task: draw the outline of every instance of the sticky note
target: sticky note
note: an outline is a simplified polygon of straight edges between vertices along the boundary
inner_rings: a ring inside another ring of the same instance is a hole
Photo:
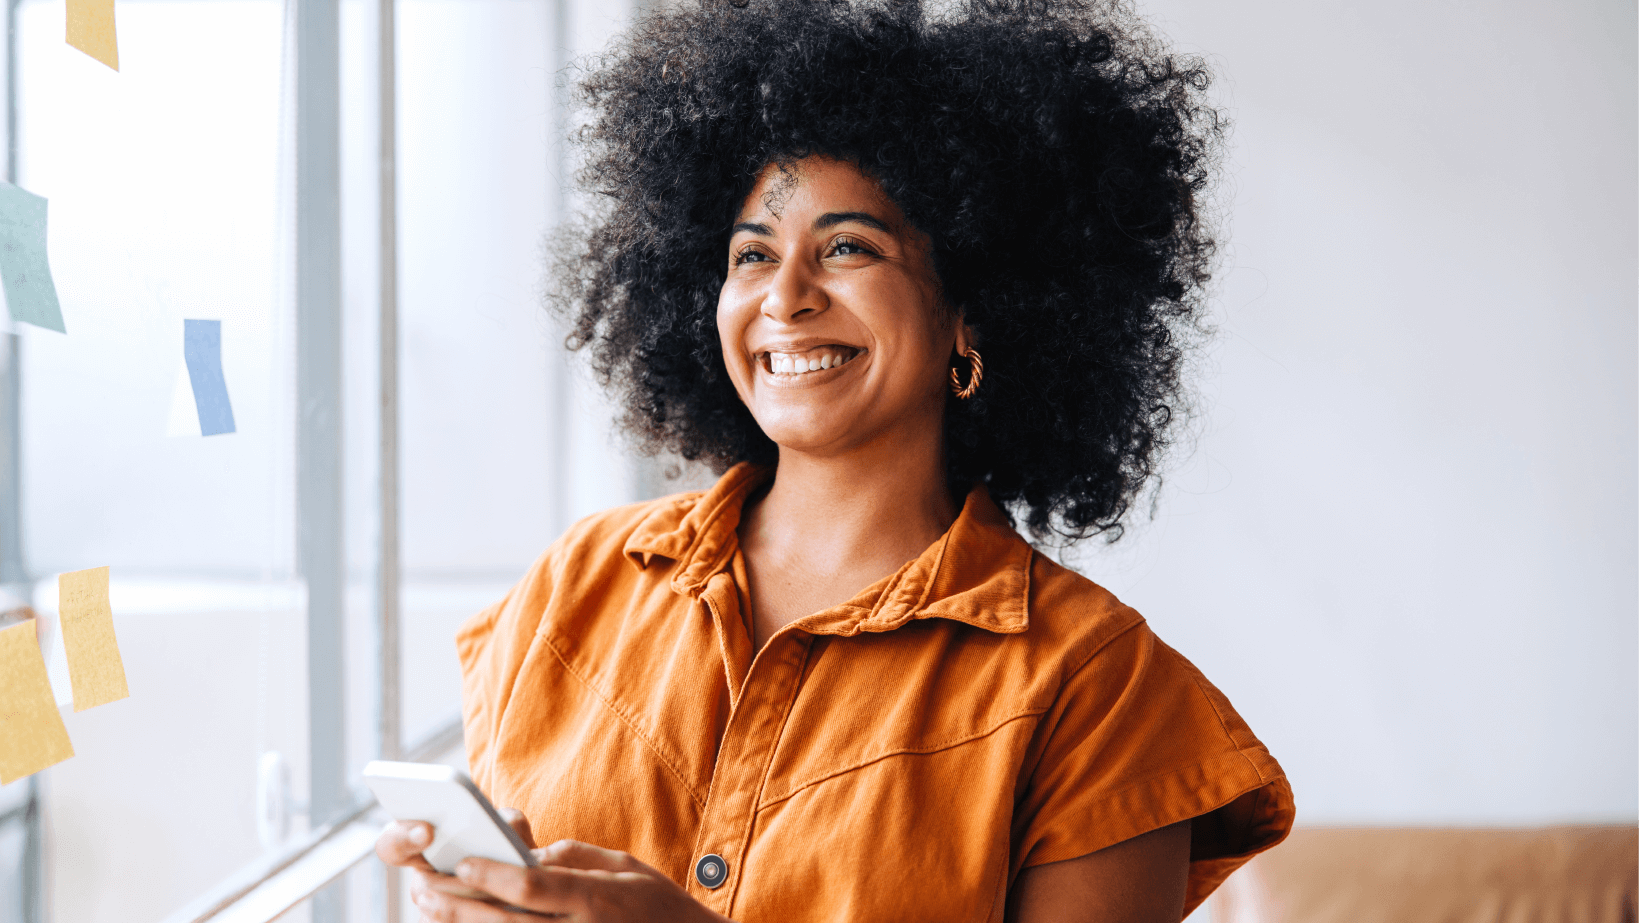
[[[217,320],[190,320],[185,320],[184,355],[198,417],[201,435],[207,436],[235,432],[234,420],[226,388],[221,359],[221,322]]]
[[[30,619],[0,630],[0,784],[9,783],[74,756],[66,729],[53,698],[45,664],[36,639],[35,621]]]
[[[105,567],[60,574],[58,604],[61,634],[72,688],[76,712],[125,698],[129,695],[124,671],[115,636],[109,597],[109,568]]]
[[[66,333],[48,263],[46,250],[47,200],[8,183],[0,182],[0,281],[12,320]]]
[[[117,71],[119,66],[115,27],[114,0],[67,0],[67,43]]]

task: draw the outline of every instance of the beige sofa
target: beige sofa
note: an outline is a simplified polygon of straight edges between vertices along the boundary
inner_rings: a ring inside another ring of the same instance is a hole
[[[1637,827],[1629,826],[1570,826],[1524,829],[1297,828],[1286,841],[1233,874],[1208,902],[1213,923],[1635,923],[1637,900]]]

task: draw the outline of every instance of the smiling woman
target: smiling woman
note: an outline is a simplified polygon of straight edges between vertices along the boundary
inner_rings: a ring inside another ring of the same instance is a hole
[[[433,920],[525,920],[527,910],[585,920],[1180,920],[1245,860],[1286,836],[1294,811],[1284,773],[1222,695],[1127,606],[1026,543],[1015,522],[1038,537],[1116,535],[1180,412],[1181,345],[1191,337],[1213,242],[1197,210],[1218,128],[1200,65],[1168,54],[1119,3],[976,0],[940,18],[916,4],[765,0],[652,15],[583,87],[592,110],[584,181],[608,200],[583,236],[567,238],[556,300],[605,382],[625,397],[627,428],[645,444],[711,462],[725,472],[714,488],[591,516],[556,542],[506,598],[460,630],[467,750],[477,784],[548,845],[533,870],[469,860],[457,879],[435,874],[419,856],[425,826],[390,826],[377,849],[385,860],[419,869],[418,906]]]
[[[1149,482],[1173,425],[1189,411],[1179,392],[1180,357],[1192,339],[1215,244],[1200,209],[1223,125],[1204,97],[1210,76],[1200,61],[1170,53],[1120,1],[971,0],[938,17],[918,2],[847,3],[779,2],[712,3],[643,21],[581,88],[594,117],[580,135],[589,155],[582,185],[604,194],[590,232],[565,238],[555,300],[606,383],[626,398],[626,426],[643,445],[724,467],[742,461],[773,463],[778,450],[739,400],[707,313],[724,281],[724,237],[769,165],[786,168],[805,155],[823,155],[856,165],[926,241],[945,305],[972,327],[993,377],[973,399],[947,407],[948,472],[955,485],[978,479],[1038,537],[1117,533],[1136,495]]]

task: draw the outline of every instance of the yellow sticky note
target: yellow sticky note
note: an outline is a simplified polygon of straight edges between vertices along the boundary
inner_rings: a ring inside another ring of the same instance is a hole
[[[46,668],[36,637],[35,620],[30,619],[0,630],[0,784],[8,783],[46,768],[74,755],[66,729],[56,706]]]
[[[129,695],[126,679],[115,636],[109,597],[109,568],[105,566],[59,575],[59,620],[76,712],[125,698]]]
[[[119,66],[115,27],[114,0],[67,0],[67,43],[117,71]]]

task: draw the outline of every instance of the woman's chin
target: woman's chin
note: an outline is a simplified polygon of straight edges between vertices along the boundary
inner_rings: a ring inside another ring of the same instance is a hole
[[[775,442],[783,457],[794,454],[803,456],[826,457],[846,454],[851,441],[847,437],[847,433],[834,433],[781,429],[771,433],[766,427],[765,432]]]
[[[759,427],[779,448],[783,456],[789,453],[834,459],[856,454],[880,455],[885,451],[894,452],[893,446],[904,448],[925,442],[930,430],[938,431],[940,407],[937,403],[925,410],[910,407],[894,414],[882,399],[859,406],[855,401],[846,406],[838,403],[767,401],[758,403],[751,408]]]
[[[815,456],[834,456],[846,454],[850,449],[863,441],[853,426],[842,424],[837,413],[810,412],[790,412],[758,417],[758,421],[765,434],[778,446],[782,454],[793,453]]]

